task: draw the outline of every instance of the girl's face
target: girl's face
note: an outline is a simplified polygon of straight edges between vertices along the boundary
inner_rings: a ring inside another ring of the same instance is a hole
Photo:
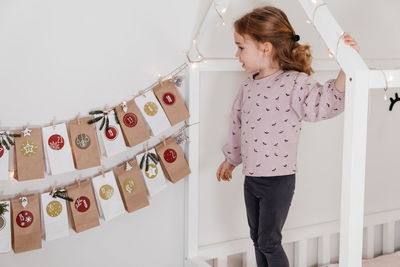
[[[242,64],[242,67],[247,71],[245,72],[251,73],[259,71],[263,69],[270,68],[271,66],[271,62],[272,44],[268,42],[264,44],[258,42],[254,40],[247,35],[241,35],[236,32],[235,31],[234,36],[235,43],[239,47],[235,56],[239,59]]]

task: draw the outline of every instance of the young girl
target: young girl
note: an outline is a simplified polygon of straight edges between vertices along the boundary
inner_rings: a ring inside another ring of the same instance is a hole
[[[284,12],[275,7],[267,6],[253,10],[234,22],[235,33],[234,38],[238,48],[236,55],[248,73],[254,73],[242,84],[234,101],[231,113],[228,142],[222,149],[226,160],[218,167],[217,180],[231,181],[233,168],[243,162],[244,186],[244,195],[250,235],[254,243],[257,267],[288,267],[289,263],[281,244],[281,232],[290,207],[295,188],[295,181],[297,146],[302,120],[313,122],[334,117],[344,111],[346,74],[341,70],[337,78],[329,80],[322,85],[308,75],[312,75],[310,46],[298,44],[300,37],[296,35]],[[345,34],[344,41],[359,53],[359,47],[351,36]]]

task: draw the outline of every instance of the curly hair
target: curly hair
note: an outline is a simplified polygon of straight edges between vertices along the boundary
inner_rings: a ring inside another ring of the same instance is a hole
[[[295,32],[286,15],[282,10],[272,6],[266,6],[257,8],[243,16],[234,22],[234,30],[240,35],[247,35],[254,40],[261,43],[270,42],[274,48],[273,60],[277,62],[282,70],[294,70],[306,73],[310,75],[314,72],[311,66],[312,57],[311,50],[309,45],[302,45],[294,38]]]

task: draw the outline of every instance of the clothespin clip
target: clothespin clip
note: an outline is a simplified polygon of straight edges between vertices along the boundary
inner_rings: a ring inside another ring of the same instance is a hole
[[[163,138],[162,142],[163,140],[164,148],[166,145],[166,141],[164,136]]]
[[[101,173],[103,177],[104,179],[105,177],[105,175],[104,170],[105,169],[101,168]]]
[[[138,93],[145,98],[146,98],[146,96],[142,90],[138,90],[140,91]]]
[[[77,124],[80,125],[80,115],[78,112],[77,119]]]
[[[161,74],[158,74],[158,81],[161,88],[162,86],[162,84],[163,80]]]
[[[145,146],[145,155],[149,154],[148,153],[148,143],[146,143]]]
[[[55,129],[55,122],[56,121],[52,120],[52,127],[54,131]]]
[[[129,163],[129,161],[126,161],[125,170],[125,171],[129,171],[133,168],[132,167]]]
[[[127,104],[127,102],[126,101],[122,101],[122,103],[120,104],[124,112],[125,113],[126,113],[128,109]]]
[[[22,207],[25,208],[28,204],[28,199],[25,197],[20,197]]]
[[[80,187],[80,178],[77,178],[76,181],[78,183],[78,187]]]
[[[105,105],[104,107],[104,111],[108,116],[108,114],[110,110],[109,110],[107,105]]]
[[[53,186],[50,192],[50,194],[53,198],[56,191],[56,187],[54,186]]]

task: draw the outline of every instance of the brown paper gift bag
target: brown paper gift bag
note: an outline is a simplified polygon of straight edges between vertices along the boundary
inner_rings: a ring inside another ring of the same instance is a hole
[[[95,227],[99,225],[99,216],[98,212],[97,205],[92,187],[91,179],[87,179],[87,180],[76,183],[67,187],[66,188],[68,196],[74,200],[72,202],[68,201],[69,212],[73,229],[78,233],[91,228]]]
[[[176,183],[178,181],[191,173],[189,166],[184,156],[184,154],[180,147],[176,142],[173,136],[165,140],[165,146],[163,141],[155,148],[160,160],[161,165],[164,171],[165,175],[172,183]]]
[[[153,91],[163,108],[172,126],[190,117],[190,115],[186,106],[176,87],[174,82],[170,80],[166,80],[168,81],[164,81],[153,89]]]
[[[40,209],[39,196],[40,195],[37,194],[24,197],[27,199],[25,208],[22,204],[23,202],[20,198],[12,200],[11,199],[12,218],[12,246],[15,253],[18,253],[42,248],[42,243],[41,239],[42,235],[41,228],[41,216]]]
[[[101,165],[100,158],[100,152],[97,140],[97,136],[95,126],[92,124],[88,124],[88,121],[92,119],[92,117],[85,117],[78,120],[72,120],[68,122],[68,132],[70,140],[75,166],[75,168],[81,170]]]
[[[126,102],[126,106],[125,110],[121,105],[116,106],[115,110],[116,110],[117,115],[124,137],[126,144],[130,147],[134,146],[149,139],[150,137],[149,130],[146,125],[144,119],[139,110],[134,100]]]
[[[115,170],[117,183],[121,193],[125,208],[128,212],[132,212],[145,207],[149,205],[149,201],[147,195],[145,184],[143,180],[142,173],[139,168],[136,158],[132,160],[128,161],[131,168],[130,170],[126,170],[126,164],[118,166]]]
[[[40,128],[36,128],[32,129],[27,129],[32,131],[24,137],[23,131],[20,131],[21,137],[15,137],[15,147],[14,145],[15,153],[14,161],[15,163],[15,169],[14,176],[17,180],[22,181],[35,179],[44,178],[45,167],[43,145],[42,136],[42,132]]]

